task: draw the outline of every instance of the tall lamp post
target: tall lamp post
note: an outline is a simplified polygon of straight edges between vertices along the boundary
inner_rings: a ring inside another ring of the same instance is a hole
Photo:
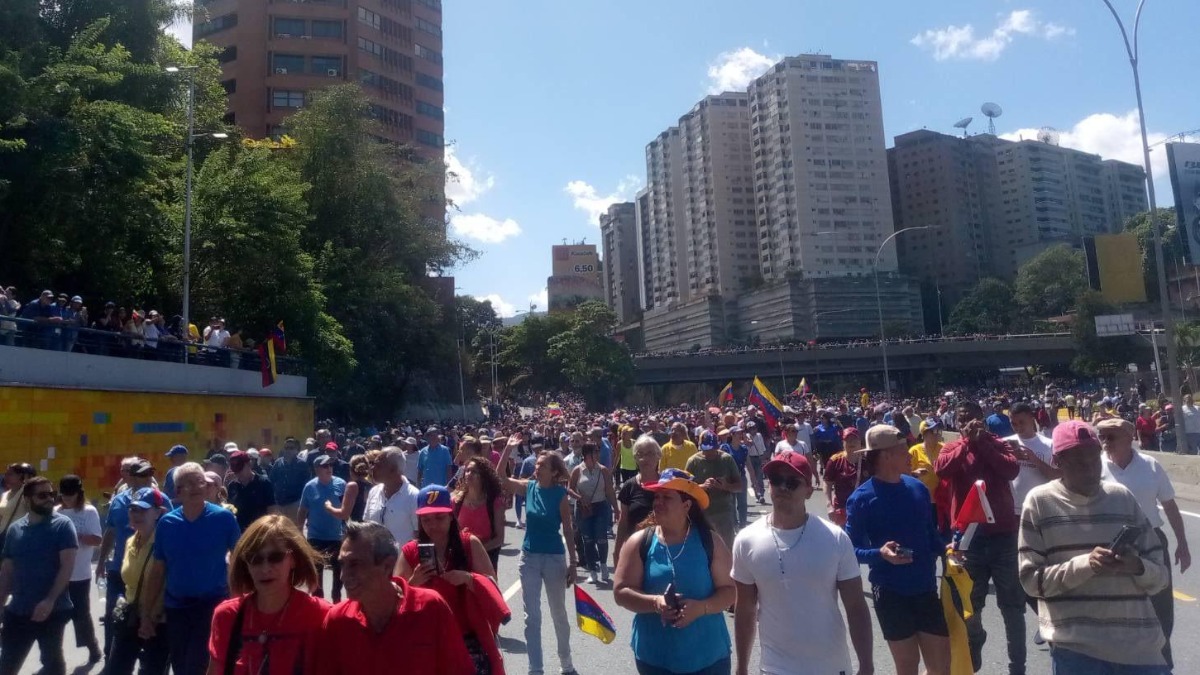
[[[890,400],[890,375],[887,352],[887,343],[884,328],[879,281],[879,266],[880,257],[885,246],[900,234],[911,231],[934,229],[932,225],[910,227],[895,231],[882,242],[874,259],[873,270],[878,317],[881,349],[885,380],[885,397]]]
[[[192,65],[168,66],[164,70],[171,74],[187,72],[188,83],[185,196],[183,269],[182,290],[182,309],[183,331],[190,332],[190,275],[191,253],[191,227],[193,179],[193,147],[196,139],[207,136],[218,139],[228,138],[228,133],[218,132],[196,134],[194,128],[195,90],[194,75],[199,66]]]
[[[1164,394],[1169,397],[1173,394],[1175,385],[1178,381],[1178,357],[1174,334],[1174,327],[1170,311],[1161,234],[1158,227],[1156,199],[1141,87],[1139,57],[1139,37],[1141,17],[1146,0],[1139,0],[1135,14],[1133,31],[1131,36],[1119,14],[1110,0],[1102,0],[1114,18],[1121,33],[1128,58],[1131,66],[1139,119],[1151,221],[1151,228],[1157,272],[1157,281],[1162,318],[1167,346],[1167,373],[1158,373]],[[1175,406],[1175,420],[1177,428],[1183,428],[1181,407]]]

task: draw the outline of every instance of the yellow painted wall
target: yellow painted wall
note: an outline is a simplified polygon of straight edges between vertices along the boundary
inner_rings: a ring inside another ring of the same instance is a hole
[[[308,437],[313,431],[313,400],[196,394],[141,393],[31,387],[0,386],[0,468],[14,462],[27,462],[55,481],[63,475],[74,473],[83,477],[89,499],[98,499],[102,491],[110,490],[118,480],[120,459],[136,454],[154,463],[160,480],[170,464],[163,455],[174,444],[187,445],[193,459],[203,458],[210,448],[219,448],[231,440],[243,448],[249,443],[279,449],[287,436]]]

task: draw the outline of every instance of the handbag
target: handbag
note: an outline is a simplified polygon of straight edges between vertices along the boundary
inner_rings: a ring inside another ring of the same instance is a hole
[[[140,614],[137,603],[129,603],[123,594],[115,603],[110,618],[115,627],[122,629],[137,630],[140,622]],[[135,596],[140,600],[142,587],[147,567],[151,562],[148,556],[140,572]]]

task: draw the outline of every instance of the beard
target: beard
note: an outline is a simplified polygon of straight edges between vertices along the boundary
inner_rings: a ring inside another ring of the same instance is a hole
[[[45,517],[51,515],[53,512],[53,504],[48,502],[41,501],[37,502],[31,502],[29,508],[30,511],[40,516]]]

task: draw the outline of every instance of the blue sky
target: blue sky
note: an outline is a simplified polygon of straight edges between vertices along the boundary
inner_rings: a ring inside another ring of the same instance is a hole
[[[447,190],[458,203],[449,231],[482,252],[478,260],[455,271],[461,293],[490,298],[503,314],[528,308],[531,301],[544,308],[551,245],[565,240],[599,243],[597,215],[611,201],[630,199],[644,183],[644,146],[711,90],[741,88],[781,56],[815,52],[879,62],[887,138],[922,127],[951,133],[958,119],[974,115],[973,133],[987,128],[978,106],[987,100],[1000,103],[1006,112],[997,122],[998,133],[1031,137],[1044,125],[1060,130],[1061,144],[1141,164],[1131,73],[1115,23],[1100,0],[923,0],[913,3],[878,0],[811,1],[807,0],[444,0],[446,116],[452,168],[460,179]],[[1200,94],[1195,87],[1193,64],[1200,62],[1200,43],[1179,27],[1200,25],[1200,1],[1150,0],[1143,22],[1142,76],[1151,142],[1200,126]],[[1160,204],[1171,204],[1164,150],[1153,153]],[[1113,0],[1132,20],[1135,0]]]

